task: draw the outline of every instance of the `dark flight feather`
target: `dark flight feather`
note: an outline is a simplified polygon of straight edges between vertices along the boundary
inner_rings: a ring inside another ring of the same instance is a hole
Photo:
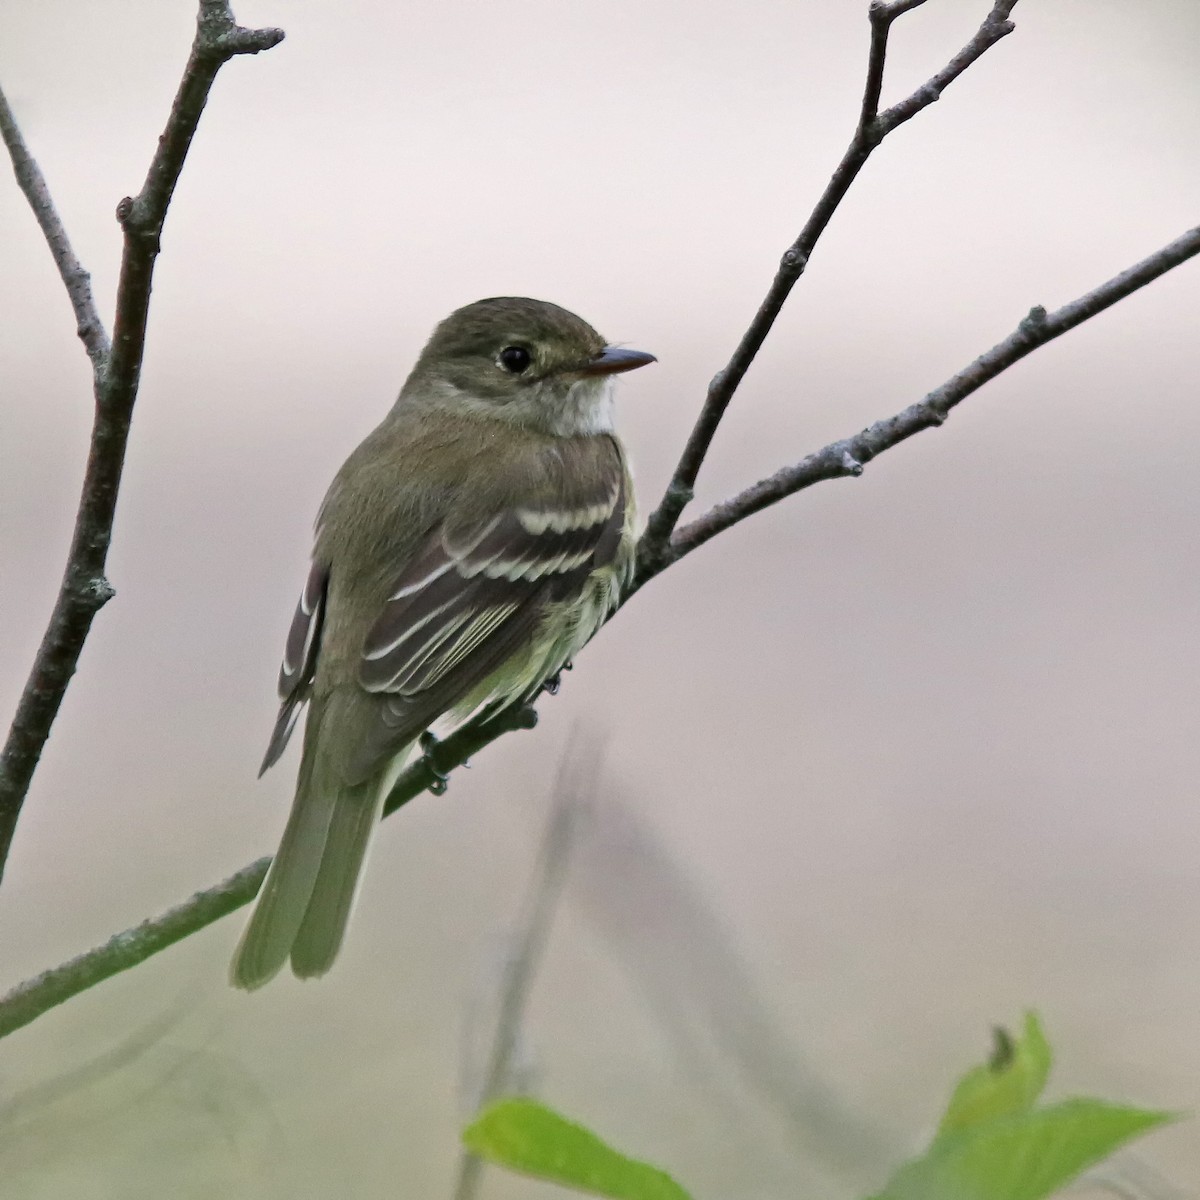
[[[282,704],[259,771],[259,777],[278,761],[288,743],[302,708],[311,693],[316,667],[329,575],[328,568],[318,563],[313,563],[295,612],[285,645],[285,651],[278,682],[278,691]]]

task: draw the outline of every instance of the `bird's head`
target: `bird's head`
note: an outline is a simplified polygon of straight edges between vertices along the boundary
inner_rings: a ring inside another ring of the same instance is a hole
[[[553,303],[521,297],[500,297],[481,300],[455,311],[438,325],[420,356],[402,392],[401,404],[420,397],[453,405],[455,411],[491,417],[560,436],[607,432],[613,428],[612,376],[656,361],[653,355],[608,344],[586,321]]]

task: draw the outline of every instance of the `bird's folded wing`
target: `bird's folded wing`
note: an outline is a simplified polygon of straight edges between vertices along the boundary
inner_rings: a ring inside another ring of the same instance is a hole
[[[488,519],[442,524],[399,575],[364,645],[359,677],[365,690],[382,695],[377,724],[355,757],[360,770],[406,744],[467,695],[528,642],[549,605],[569,602],[582,594],[590,573],[614,560],[626,518],[623,480],[617,477],[606,494],[576,508],[512,508]],[[542,680],[526,681],[535,688]]]

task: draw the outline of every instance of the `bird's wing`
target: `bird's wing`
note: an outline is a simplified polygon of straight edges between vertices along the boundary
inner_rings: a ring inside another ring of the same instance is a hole
[[[598,493],[569,508],[543,505],[509,508],[486,519],[443,522],[399,574],[364,644],[358,679],[365,690],[381,697],[374,726],[364,738],[350,775],[357,778],[416,737],[528,643],[547,607],[580,596],[592,572],[614,561],[623,535],[626,501],[623,473],[619,470]],[[543,680],[529,680],[531,689]]]
[[[278,684],[281,707],[259,774],[270,768],[281,756],[293,731],[300,711],[310,695],[315,672],[330,569],[322,563],[314,562],[298,603],[287,638]]]

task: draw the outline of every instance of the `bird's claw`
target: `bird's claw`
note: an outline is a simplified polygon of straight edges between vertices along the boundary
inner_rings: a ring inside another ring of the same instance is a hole
[[[573,664],[568,658],[557,671],[546,680],[543,686],[545,691],[552,696],[556,695],[560,689],[562,672],[573,670]]]
[[[432,777],[432,781],[428,787],[428,791],[435,796],[442,796],[448,791],[449,774],[443,770],[436,760],[435,755],[440,744],[435,736],[427,730],[419,737],[419,742],[422,752],[422,759],[427,770]]]

